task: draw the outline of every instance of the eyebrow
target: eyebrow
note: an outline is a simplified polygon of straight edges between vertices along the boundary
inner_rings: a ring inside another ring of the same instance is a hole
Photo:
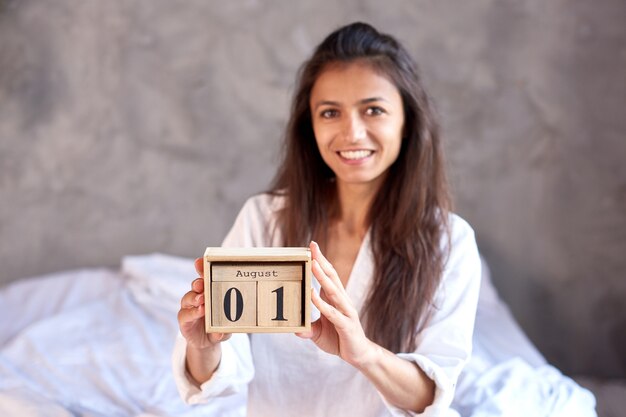
[[[390,102],[382,97],[369,97],[371,98],[366,98],[358,101],[359,104],[368,104],[368,103],[380,101],[388,102]],[[339,102],[328,100],[324,100],[317,102],[314,108],[316,109],[324,105],[335,106],[339,106],[340,104]]]

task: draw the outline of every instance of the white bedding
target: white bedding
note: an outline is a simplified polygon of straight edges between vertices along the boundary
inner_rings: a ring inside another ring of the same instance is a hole
[[[244,415],[245,404],[236,398],[219,400],[205,406],[186,406],[179,397],[171,374],[170,357],[177,330],[176,316],[180,298],[188,289],[190,281],[195,275],[192,260],[156,254],[123,258],[120,271],[97,269],[74,271],[22,280],[0,289],[0,416],[197,416]],[[454,407],[464,416],[552,416],[582,417],[595,416],[595,399],[592,394],[548,364],[516,324],[506,306],[498,297],[486,271],[483,281],[477,316],[473,356],[459,382]]]

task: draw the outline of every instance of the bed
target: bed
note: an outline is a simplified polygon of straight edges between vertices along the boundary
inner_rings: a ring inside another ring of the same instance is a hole
[[[45,416],[49,417],[80,416],[213,416],[232,415],[245,407],[238,398],[225,399],[203,406],[187,406],[180,399],[171,374],[170,356],[177,331],[176,315],[180,298],[188,289],[195,272],[192,260],[161,254],[123,257],[120,269],[84,269],[19,280],[0,289],[0,416]],[[548,363],[526,337],[491,284],[488,268],[485,264],[474,339],[474,354],[458,384],[454,407],[463,416],[552,416],[596,416],[594,396]]]

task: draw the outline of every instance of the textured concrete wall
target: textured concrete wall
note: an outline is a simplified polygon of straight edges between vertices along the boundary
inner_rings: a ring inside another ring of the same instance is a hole
[[[474,225],[481,248],[493,268],[495,283],[530,336],[551,361],[572,375],[626,376],[626,143],[626,4],[623,0],[519,1],[343,1],[243,1],[239,2],[147,0],[142,1],[0,0],[0,283],[37,274],[85,266],[116,266],[123,255],[156,251],[197,257],[206,245],[218,245],[246,196],[264,189],[273,175],[295,71],[325,33],[352,20],[366,20],[400,37],[420,63],[425,80],[441,114],[458,211]]]

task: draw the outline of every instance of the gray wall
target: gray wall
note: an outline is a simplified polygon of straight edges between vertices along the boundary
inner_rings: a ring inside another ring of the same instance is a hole
[[[342,1],[243,1],[239,2],[147,0],[142,1],[0,0],[0,283],[29,276],[85,266],[117,266],[122,256],[156,251],[192,257],[199,256],[207,245],[218,245],[246,197],[265,188],[272,177],[295,72],[326,32],[356,19],[369,21],[400,38],[415,56],[441,116],[458,211],[475,227],[480,247],[493,268],[494,281],[525,330],[549,360],[570,374],[626,377],[626,83],[626,2],[620,0],[590,1]]]

